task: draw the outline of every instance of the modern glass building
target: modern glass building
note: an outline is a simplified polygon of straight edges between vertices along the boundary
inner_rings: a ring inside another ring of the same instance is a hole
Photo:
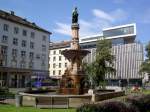
[[[106,79],[110,85],[118,85],[120,79],[125,84],[123,85],[132,84],[137,84],[135,83],[141,84],[142,82],[142,75],[139,74],[139,72],[140,66],[143,60],[143,45],[135,40],[136,38],[136,24],[127,24],[129,25],[125,25],[103,29],[103,31],[101,35],[97,35],[85,37],[80,39],[80,43],[82,47],[82,49],[87,49],[91,51],[91,55],[90,53],[87,57],[85,57],[84,61],[90,63],[94,61],[95,60],[96,48],[96,44],[98,40],[99,39],[103,38],[111,40],[112,44],[112,53],[115,57],[116,58],[114,62],[114,67],[116,70],[116,75],[106,74]]]

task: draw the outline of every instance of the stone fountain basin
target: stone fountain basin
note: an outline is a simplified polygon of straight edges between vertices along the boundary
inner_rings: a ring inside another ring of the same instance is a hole
[[[81,95],[62,95],[46,94],[32,94],[21,92],[20,91],[19,95],[23,96],[23,105],[30,106],[34,106],[38,108],[62,108],[77,107],[85,103],[90,103],[91,101],[92,95],[87,94]]]
[[[96,102],[104,100],[109,99],[116,97],[119,97],[125,95],[125,91],[119,91],[117,92],[109,92],[97,94],[93,94],[89,95],[91,94],[75,95],[59,95],[43,94],[32,94],[21,92],[18,94],[21,95],[23,98],[22,103],[24,104],[22,105],[34,106],[40,108],[62,108],[77,107],[86,103]]]
[[[78,50],[70,49],[68,50],[67,50],[62,51],[61,55],[62,53],[68,60],[69,58],[69,60],[74,58],[75,57],[81,57],[82,60],[83,58],[84,57],[89,53],[91,52],[87,50]]]

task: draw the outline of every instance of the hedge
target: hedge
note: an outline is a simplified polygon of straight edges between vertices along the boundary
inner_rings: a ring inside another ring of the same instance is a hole
[[[104,102],[97,104],[85,104],[77,108],[76,112],[150,112],[150,94],[148,95],[132,96],[128,96],[125,101],[126,102],[118,101],[110,101]]]

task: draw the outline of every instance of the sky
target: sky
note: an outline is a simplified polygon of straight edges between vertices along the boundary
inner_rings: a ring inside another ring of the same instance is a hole
[[[72,11],[74,7],[78,7],[79,18],[80,30],[80,37],[88,36],[90,35],[101,34],[103,28],[120,25],[134,23],[136,23],[137,29],[137,41],[141,41],[144,45],[150,40],[150,0],[0,0],[0,9],[6,11],[14,11],[16,16],[17,15],[27,19],[29,21],[34,22],[41,27],[51,32],[52,32],[51,39],[52,42],[57,42],[69,40],[71,39],[71,21]]]

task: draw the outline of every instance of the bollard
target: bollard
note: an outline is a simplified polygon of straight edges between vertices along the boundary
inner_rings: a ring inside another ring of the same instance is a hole
[[[18,107],[22,106],[22,96],[18,94],[15,96],[16,102],[16,107]]]

